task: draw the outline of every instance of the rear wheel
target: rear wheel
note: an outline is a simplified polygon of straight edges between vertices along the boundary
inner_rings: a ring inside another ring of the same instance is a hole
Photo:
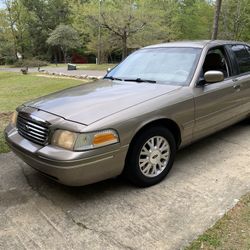
[[[152,127],[144,131],[137,136],[130,147],[127,157],[126,162],[125,170],[124,172],[127,178],[137,186],[145,187],[153,185],[159,183],[168,173],[172,167],[176,152],[176,143],[174,137],[171,132],[167,129],[162,127],[156,126],[158,127]]]

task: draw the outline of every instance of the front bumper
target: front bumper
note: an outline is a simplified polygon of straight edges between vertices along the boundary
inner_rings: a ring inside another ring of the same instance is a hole
[[[80,186],[93,183],[120,175],[123,169],[128,148],[128,145],[121,147],[120,144],[116,144],[101,148],[82,152],[74,152],[50,145],[43,147],[33,143],[19,135],[19,134],[15,128],[9,125],[5,131],[5,137],[8,144],[16,155],[18,155],[22,160],[33,168],[51,178],[52,179],[69,186]]]

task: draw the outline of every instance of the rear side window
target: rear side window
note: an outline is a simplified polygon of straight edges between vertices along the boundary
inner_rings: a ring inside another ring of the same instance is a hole
[[[234,54],[237,60],[239,66],[240,74],[248,72],[250,72],[250,51],[249,46],[247,51],[247,48],[243,45],[234,45],[231,47]]]

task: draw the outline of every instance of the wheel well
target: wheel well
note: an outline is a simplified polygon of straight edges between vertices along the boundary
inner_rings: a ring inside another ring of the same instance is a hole
[[[151,127],[157,126],[161,126],[167,128],[173,135],[175,139],[177,148],[180,146],[181,142],[181,134],[179,126],[172,120],[168,119],[161,119],[150,122],[141,128],[140,129],[134,136],[131,143],[132,144],[133,142],[139,134],[143,132],[147,129]]]

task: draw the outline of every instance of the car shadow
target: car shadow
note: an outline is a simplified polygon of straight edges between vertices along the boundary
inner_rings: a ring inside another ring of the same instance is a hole
[[[65,201],[71,204],[75,202],[89,201],[99,199],[103,199],[104,197],[125,195],[128,193],[138,193],[145,192],[148,188],[145,189],[136,187],[131,184],[121,176],[93,184],[81,187],[69,187],[53,181],[43,176],[26,165],[24,170],[28,183],[32,188],[32,189],[53,202],[57,203],[65,204]],[[167,178],[162,181],[163,185],[167,184],[168,180],[177,174],[180,169],[193,167],[193,165],[183,163],[198,156],[202,152],[208,152],[218,145],[218,140],[223,143],[221,138],[235,138],[239,134],[241,130],[245,130],[249,126],[249,122],[243,121],[226,129],[216,133],[180,150],[177,154],[175,163]],[[207,153],[208,160],[212,156]],[[178,167],[174,168],[176,164]]]

